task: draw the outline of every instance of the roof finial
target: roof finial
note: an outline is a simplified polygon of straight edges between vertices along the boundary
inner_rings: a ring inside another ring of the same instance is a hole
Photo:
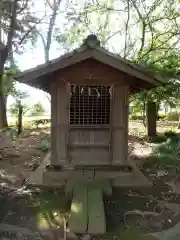
[[[91,47],[91,48],[100,46],[100,42],[95,34],[90,34],[92,35],[88,35],[86,39],[84,39],[83,45],[88,46],[86,47]]]

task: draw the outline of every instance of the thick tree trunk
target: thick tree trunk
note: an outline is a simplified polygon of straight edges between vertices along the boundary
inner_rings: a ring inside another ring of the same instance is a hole
[[[7,98],[4,92],[3,85],[3,80],[4,66],[9,54],[12,53],[12,39],[13,39],[16,26],[16,20],[18,4],[18,0],[14,0],[13,2],[12,0],[11,8],[10,21],[9,28],[7,36],[7,41],[6,45],[3,44],[0,38],[0,128],[8,127],[7,126],[6,107]]]
[[[7,123],[6,108],[7,97],[4,95],[3,86],[3,80],[4,66],[7,56],[7,52],[5,48],[3,49],[1,49],[0,54],[0,129],[5,128],[3,127],[7,127]]]
[[[4,97],[1,93],[0,98],[0,129],[4,128],[8,126],[7,120],[6,109],[6,105],[7,99],[5,95]]]
[[[177,128],[180,129],[180,116],[179,119]]]
[[[152,101],[148,101],[147,104],[147,129],[148,137],[155,137],[157,134],[156,128],[157,114],[156,103]]]
[[[18,114],[18,128],[17,132],[18,136],[22,133],[23,129],[22,128],[22,121],[23,111],[23,107],[21,103],[21,101],[19,101],[18,105],[19,109]]]
[[[57,16],[57,12],[59,7],[62,0],[58,0],[56,1],[54,0],[54,2],[51,6],[51,4],[48,5],[50,6],[52,10],[52,14],[49,21],[49,25],[48,28],[46,42],[43,37],[41,37],[43,42],[44,47],[45,61],[46,62],[50,61],[49,60],[50,49],[52,41],[52,37],[53,31],[55,24]]]
[[[145,128],[147,127],[146,118],[146,103],[144,100],[143,105],[143,124]]]

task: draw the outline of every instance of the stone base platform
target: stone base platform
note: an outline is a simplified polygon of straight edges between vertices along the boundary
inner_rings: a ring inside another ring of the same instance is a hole
[[[125,167],[126,171],[122,171],[123,166],[119,166],[119,170],[117,166],[100,167],[98,166],[94,168],[85,166],[86,167],[80,166],[76,168],[68,167],[61,170],[56,170],[49,168],[45,168],[50,162],[50,154],[48,154],[43,161],[40,166],[36,169],[34,173],[32,173],[27,183],[27,186],[39,187],[60,188],[66,185],[66,184],[69,179],[74,180],[78,180],[83,182],[95,180],[99,180],[108,179],[114,187],[143,187],[151,187],[152,183],[147,179],[135,164],[131,162]],[[131,171],[127,171],[128,168]]]

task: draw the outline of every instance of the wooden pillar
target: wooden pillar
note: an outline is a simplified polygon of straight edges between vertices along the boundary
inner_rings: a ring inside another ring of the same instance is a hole
[[[148,101],[147,104],[147,129],[148,137],[153,137],[157,135],[156,128],[157,114],[156,107],[156,103],[152,101]]]
[[[59,81],[57,91],[57,141],[56,145],[57,147],[57,151],[58,163],[61,165],[66,164],[68,160],[67,153],[68,136],[69,120],[69,106],[68,108],[69,103],[68,87],[67,83],[64,81]]]
[[[115,165],[127,164],[128,154],[128,102],[128,86],[120,85],[115,85],[114,88],[112,108],[112,160],[112,164]]]
[[[57,89],[56,82],[53,82],[51,85],[51,157],[50,164],[52,165],[56,165],[57,159],[57,155],[56,140],[57,140],[56,138],[57,134],[56,136],[57,129],[56,131],[57,125],[57,107],[56,109],[57,103]]]
[[[60,166],[66,163],[67,159],[67,144],[68,124],[68,95],[67,86],[65,82],[57,81],[52,84],[51,99],[51,117],[52,121],[51,132],[51,165],[58,166]]]

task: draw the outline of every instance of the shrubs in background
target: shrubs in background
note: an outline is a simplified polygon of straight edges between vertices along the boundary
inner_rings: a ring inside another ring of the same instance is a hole
[[[38,148],[39,149],[43,152],[45,153],[49,151],[50,147],[50,136],[47,134],[43,134],[41,137]]]
[[[157,145],[153,147],[153,152],[146,160],[143,164],[143,167],[151,168],[154,166],[155,169],[176,169],[177,172],[180,172],[180,135],[171,131],[167,132],[166,131],[165,135],[167,139],[165,142]]]
[[[180,113],[180,112],[174,111],[167,114],[159,114],[157,118],[158,122],[160,120],[175,121],[179,121]],[[129,115],[129,120],[137,120],[141,121],[143,120],[143,116],[139,115]]]
[[[39,120],[35,120],[31,123],[37,128],[38,128],[40,124],[45,125],[45,124],[49,124],[51,121],[51,119],[37,119]]]
[[[179,121],[179,119],[180,113],[176,111],[172,112],[171,112],[167,115],[166,119],[169,121]]]
[[[171,131],[168,131],[164,132],[164,134],[161,134],[156,136],[152,138],[148,138],[148,142],[155,143],[162,143],[166,141],[168,140],[166,139],[173,139],[177,138],[175,139],[179,138],[179,135],[175,132]]]
[[[129,120],[138,120],[142,121],[143,120],[143,116],[141,115],[129,115]],[[167,116],[167,114],[159,114],[157,118],[157,120],[164,120]]]
[[[161,143],[166,141],[167,140],[167,136],[163,135],[158,135],[152,138],[150,138],[149,137],[148,142],[155,143]]]
[[[164,135],[168,138],[176,137],[177,135],[177,133],[172,131],[168,131],[164,132]]]
[[[168,114],[164,114],[160,113],[160,115],[159,113],[157,119],[160,120],[165,120],[163,119],[167,118]]]
[[[139,115],[129,115],[129,120],[141,120],[142,121],[143,120],[143,116]]]

